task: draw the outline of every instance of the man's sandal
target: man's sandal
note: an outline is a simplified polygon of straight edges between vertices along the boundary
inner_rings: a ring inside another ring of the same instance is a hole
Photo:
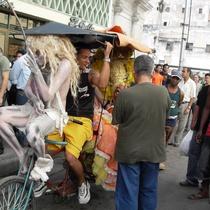
[[[205,196],[199,193],[195,193],[197,194],[193,194],[187,197],[192,200],[196,200],[208,198],[210,197],[207,195],[205,195]]]

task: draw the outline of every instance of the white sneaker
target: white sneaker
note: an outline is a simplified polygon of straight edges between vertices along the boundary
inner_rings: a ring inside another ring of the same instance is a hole
[[[90,199],[90,185],[86,180],[86,184],[84,183],[79,187],[78,188],[78,199],[80,204],[84,204],[88,203],[88,202]]]
[[[35,197],[39,197],[48,189],[47,185],[43,182],[39,183],[37,183],[37,185],[33,188],[34,196]]]

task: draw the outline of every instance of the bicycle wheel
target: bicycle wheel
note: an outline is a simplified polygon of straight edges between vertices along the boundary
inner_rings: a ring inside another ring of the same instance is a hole
[[[24,183],[25,179],[23,177],[15,176],[8,176],[10,177],[3,178],[0,182],[0,210],[35,210],[35,198],[33,195],[33,191],[29,192],[29,184],[28,182],[26,186],[24,191]],[[27,198],[29,193],[31,194],[28,200]]]

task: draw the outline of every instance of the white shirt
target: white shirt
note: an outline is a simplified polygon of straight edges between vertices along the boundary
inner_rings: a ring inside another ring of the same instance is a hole
[[[25,65],[25,58],[27,54],[26,54],[22,56],[17,60],[15,61],[11,71],[10,74],[10,80],[12,84],[16,84],[17,89],[24,89],[29,78],[31,72],[29,68]]]
[[[196,85],[194,81],[190,78],[187,80],[188,81],[184,83],[184,79],[182,79],[178,85],[183,92],[184,92],[184,97],[183,102],[188,102],[192,99],[190,98],[196,98]]]

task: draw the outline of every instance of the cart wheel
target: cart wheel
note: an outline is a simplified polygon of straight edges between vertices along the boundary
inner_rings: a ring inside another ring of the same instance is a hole
[[[0,209],[3,210],[12,210],[16,209],[20,210],[34,210],[36,209],[35,198],[33,195],[33,191],[28,189],[30,185],[31,184],[27,183],[24,191],[24,184],[25,180],[23,177],[17,176],[8,176],[10,177],[3,178],[0,182]],[[28,199],[27,200],[28,195],[30,195]]]
[[[66,197],[62,197],[57,193],[56,192],[53,196],[53,199],[54,203],[59,204],[63,201],[66,200]]]

